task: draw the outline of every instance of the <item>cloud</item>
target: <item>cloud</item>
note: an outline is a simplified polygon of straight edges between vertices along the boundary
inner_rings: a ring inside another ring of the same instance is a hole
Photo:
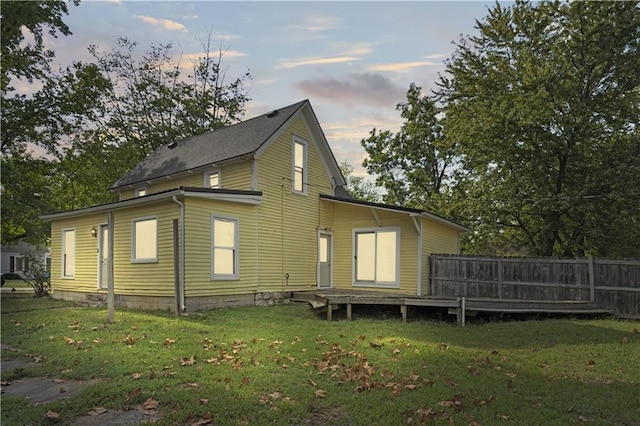
[[[388,78],[380,74],[372,73],[353,73],[343,79],[331,78],[305,79],[294,84],[296,88],[311,97],[327,99],[334,101],[338,98],[342,104],[361,104],[374,105],[378,107],[394,107],[398,101],[403,99],[405,93],[405,89],[395,84]]]
[[[216,33],[213,37],[216,39],[220,40],[229,41],[239,39],[240,37],[239,35],[231,34]]]
[[[440,63],[427,60],[422,61],[404,62],[398,63],[394,63],[374,65],[368,67],[368,71],[389,72],[397,72],[401,73],[410,71],[415,68],[421,67],[432,66],[439,66],[442,64]]]
[[[339,18],[327,15],[319,14],[307,15],[301,23],[288,25],[287,29],[296,33],[315,33],[322,32],[334,29],[338,27],[341,21]]]
[[[154,27],[159,27],[171,31],[182,31],[187,32],[186,28],[183,24],[173,21],[166,19],[161,19],[143,15],[135,15],[136,18]]]
[[[360,42],[346,42],[342,41],[340,42],[334,42],[329,44],[329,47],[336,51],[340,51],[342,55],[365,56],[373,52],[372,46],[376,43]]]
[[[316,57],[296,59],[283,59],[280,63],[276,68],[282,69],[297,68],[295,67],[314,65],[341,63],[356,61],[362,58],[351,56],[332,56],[330,57]]]
[[[182,60],[193,61],[197,61],[201,58],[205,58],[208,54],[205,52],[198,52],[194,53],[187,53],[179,55]],[[222,49],[222,59],[228,59],[233,58],[244,57],[248,54],[234,50],[226,50]],[[217,60],[219,56],[219,51],[213,51],[209,52],[209,57],[215,60]]]

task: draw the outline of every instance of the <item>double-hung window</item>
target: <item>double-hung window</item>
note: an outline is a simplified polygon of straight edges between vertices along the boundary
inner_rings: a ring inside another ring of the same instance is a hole
[[[238,274],[238,221],[235,219],[212,215],[211,222],[211,279],[238,279]]]
[[[371,228],[369,229],[355,229],[353,240],[354,262],[353,266],[354,284],[363,286],[370,285],[385,287],[399,287],[399,266],[400,228]]]
[[[158,220],[156,216],[152,217],[140,218],[132,220],[132,252],[131,257],[133,263],[152,263],[157,262],[157,224]]]
[[[62,278],[74,278],[75,274],[75,229],[62,229],[62,246],[61,250],[62,254]]]
[[[293,143],[292,174],[292,189],[294,193],[305,195],[307,194],[307,145],[306,141],[294,137]]]

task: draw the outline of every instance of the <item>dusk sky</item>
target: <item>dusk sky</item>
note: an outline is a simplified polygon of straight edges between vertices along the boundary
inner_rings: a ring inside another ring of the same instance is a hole
[[[125,37],[138,42],[138,52],[142,53],[153,44],[173,43],[176,55],[182,54],[186,65],[190,54],[202,52],[200,41],[212,32],[214,49],[227,49],[222,63],[229,67],[228,80],[249,71],[252,77],[245,119],[303,100],[309,99],[338,161],[348,160],[361,174],[361,163],[365,155],[359,141],[367,137],[371,128],[397,130],[402,122],[394,106],[403,99],[410,83],[414,82],[425,90],[432,88],[445,60],[454,50],[452,42],[459,40],[461,35],[476,34],[475,19],[482,19],[494,2],[426,1],[414,2],[255,2],[93,1],[83,0],[78,7],[70,6],[69,15],[64,18],[74,35],[48,40],[47,45],[56,51],[55,64],[68,65],[74,60],[92,60],[87,48],[92,44],[104,51],[115,45],[117,37]]]

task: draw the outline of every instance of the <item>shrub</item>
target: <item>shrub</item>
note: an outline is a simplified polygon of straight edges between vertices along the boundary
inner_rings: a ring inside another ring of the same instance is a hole
[[[27,283],[33,288],[35,297],[49,296],[51,294],[50,273],[47,271],[45,262],[43,258],[33,253],[23,254],[25,261],[25,265],[28,265],[28,270],[24,271]]]

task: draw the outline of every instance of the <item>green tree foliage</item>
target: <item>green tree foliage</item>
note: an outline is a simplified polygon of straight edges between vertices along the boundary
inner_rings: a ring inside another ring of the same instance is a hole
[[[507,9],[496,4],[484,21],[476,23],[480,34],[462,40],[448,63],[440,94],[447,100],[447,132],[459,144],[463,167],[470,173],[468,219],[486,224],[488,233],[478,236],[495,241],[506,233],[514,233],[510,240],[524,245],[530,254],[570,256],[639,254],[637,247],[640,198],[637,188],[640,183],[640,141],[638,137],[640,110],[640,51],[640,15],[637,2],[583,2],[534,4],[519,2]]]
[[[3,156],[1,161],[2,177],[1,230],[2,244],[10,243],[22,239],[35,245],[46,245],[49,233],[49,228],[47,224],[39,220],[39,216],[45,211],[55,210],[47,193],[52,176],[51,163],[25,155],[23,156]]]
[[[360,141],[369,156],[363,164],[371,175],[375,176],[377,185],[385,188],[384,202],[405,205],[437,211],[443,210],[442,195],[449,192],[455,159],[454,147],[445,136],[440,116],[441,110],[436,104],[433,98],[422,95],[421,88],[412,84],[407,92],[407,101],[397,104],[397,109],[405,121],[398,132],[372,130],[369,137]]]
[[[91,45],[92,63],[76,63],[64,69],[51,71],[53,52],[44,50],[43,37],[46,31],[55,36],[57,32],[67,35],[71,32],[61,19],[67,12],[66,2],[3,2],[2,7],[2,198],[2,241],[6,242],[21,238],[32,243],[45,243],[49,228],[36,218],[41,214],[111,202],[117,196],[107,190],[114,182],[160,145],[237,122],[243,114],[248,97],[246,83],[250,78],[249,72],[234,80],[227,77],[228,69],[223,64],[224,50],[211,50],[211,34],[202,44],[203,52],[193,60],[185,59],[169,45],[153,46],[145,52],[137,52],[135,42],[121,37],[113,50],[103,53]],[[38,83],[31,94],[16,94],[10,84],[16,77]],[[31,32],[33,40],[24,38],[25,29]]]
[[[58,143],[49,149],[60,157],[62,174],[69,183],[75,182],[77,192],[68,195],[68,199],[73,199],[75,208],[112,200],[114,196],[106,191],[114,182],[157,148],[164,144],[238,122],[243,114],[248,97],[245,83],[250,79],[249,73],[227,82],[227,71],[222,62],[224,51],[212,52],[209,42],[203,43],[204,53],[189,64],[185,64],[169,45],[153,46],[141,55],[137,55],[135,42],[120,37],[115,49],[100,53],[94,45],[89,48],[96,62],[87,64],[76,63],[55,79],[43,91],[44,99],[56,99],[52,123],[47,127],[53,134],[65,125],[70,128],[61,136],[67,135],[65,144]],[[47,139],[59,141],[61,137]],[[86,193],[94,196],[83,197]]]
[[[466,251],[488,253],[575,256],[594,255],[617,256],[640,256],[640,141],[638,132],[640,118],[640,10],[637,2],[552,2],[530,3],[520,1],[506,8],[496,4],[484,19],[477,22],[477,34],[459,40],[430,103],[444,106],[441,114],[436,110],[423,115],[402,114],[406,124],[398,135],[374,132],[363,144],[369,153],[368,168],[398,201],[426,200],[438,189],[433,157],[421,153],[442,152],[452,173],[445,173],[446,204],[454,217],[471,226],[466,243]],[[406,105],[414,105],[411,86]],[[404,131],[415,139],[401,138]]]
[[[381,194],[378,189],[373,183],[369,181],[363,176],[355,175],[353,166],[347,161],[343,161],[339,165],[341,171],[346,181],[346,189],[355,199],[370,202],[381,202]]]

